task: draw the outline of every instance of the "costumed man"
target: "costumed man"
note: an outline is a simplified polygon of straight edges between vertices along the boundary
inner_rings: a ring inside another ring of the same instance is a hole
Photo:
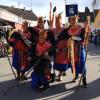
[[[57,44],[55,57],[54,64],[54,69],[58,70],[59,71],[58,80],[59,81],[63,80],[62,79],[62,75],[64,71],[65,72],[67,70],[68,64],[68,57],[67,48],[68,50],[67,45],[68,45],[66,39],[61,38],[60,35],[61,34],[63,30],[61,26],[61,14],[58,14],[58,16],[56,16],[56,20],[55,23],[56,27],[54,31],[55,39],[57,40]]]
[[[51,48],[51,44],[46,40],[47,38],[47,32],[45,30],[41,30],[39,34],[39,38],[36,48],[37,62],[40,58],[40,60],[36,66],[34,68],[34,72],[32,74],[32,88],[39,89],[41,90],[39,91],[44,91],[48,89],[49,87],[50,72],[51,64],[49,57],[49,51],[47,51]],[[42,86],[44,87],[41,87]]]
[[[56,42],[53,31],[52,30],[51,26],[50,25],[49,29],[45,29],[47,32],[47,39],[46,40],[50,42],[52,45],[52,47],[54,47],[56,43]],[[55,48],[51,50],[53,51],[50,52],[50,54],[54,59],[55,53]],[[50,22],[49,21],[49,23],[50,23]],[[49,25],[49,24],[48,23],[48,25]]]
[[[77,20],[78,22],[78,16],[73,16],[69,18],[69,24],[70,22],[69,28],[66,28],[62,33],[60,37],[62,37],[64,39],[66,38],[68,41],[68,56],[69,62],[68,62],[69,64],[68,65],[72,68],[73,80],[74,81],[78,78],[78,74],[82,74],[83,76],[82,81],[84,86],[86,87],[87,84],[86,79],[86,67],[85,69],[86,65],[85,67],[86,57],[86,53],[84,41],[85,37],[85,33],[86,27],[82,28],[79,24],[78,26]]]
[[[32,28],[38,33],[40,32],[40,30],[44,29],[44,20],[42,16],[41,15],[38,19],[37,25]]]
[[[54,34],[55,40],[58,40],[58,37],[63,30],[62,24],[61,21],[62,17],[60,12],[59,14],[55,16],[55,27],[56,28],[52,29],[52,31]]]
[[[18,30],[14,31],[8,39],[8,41],[9,45],[13,47],[12,56],[13,60],[12,61],[12,66],[16,69],[17,73],[17,78],[18,80],[22,80],[27,79],[25,75],[25,72],[30,69],[31,66],[29,66],[28,58],[29,54],[28,52],[29,50],[32,46],[32,41],[30,41],[34,39],[32,39],[32,35],[31,31],[32,33],[31,29],[33,28],[28,28],[28,22],[26,21],[25,20],[22,24],[22,30]]]
[[[58,34],[62,31],[61,22],[61,14],[62,13],[58,14],[59,15],[55,17],[56,7],[56,5],[53,9],[53,15],[52,12],[52,4],[50,1],[50,9],[49,16],[49,20],[47,20],[49,29],[47,30],[48,32],[47,40],[51,43],[53,47],[56,45],[57,36],[55,35],[60,35]],[[53,53],[52,51],[54,58],[55,56],[55,49],[53,49]],[[55,29],[54,26],[54,18],[56,20],[55,23]]]
[[[41,17],[43,16],[39,17],[38,21],[37,26],[34,27],[34,28],[38,33],[38,35],[41,30],[46,30],[47,32],[47,41],[49,41],[53,46],[55,44],[55,40],[53,32],[52,33],[51,28],[47,29],[44,28],[45,21],[43,17]]]
[[[50,20],[48,25],[50,26],[49,29],[45,28],[45,24],[46,20],[45,21],[43,17],[39,17],[37,27],[34,28],[38,29],[39,34],[41,30],[45,30],[47,33],[46,41],[47,41],[51,44],[53,49],[49,52],[49,56],[52,58],[52,62],[53,61],[55,54],[55,48],[54,47],[56,42],[55,39],[54,35],[50,27],[51,27],[50,24],[51,26],[50,22],[51,24]],[[52,73],[51,78],[52,82],[54,80],[53,76],[54,76]],[[52,68],[51,67],[51,69],[52,69]]]
[[[28,28],[32,34],[32,39],[31,37],[32,44],[35,44],[32,46],[33,47],[29,49],[29,53],[28,60],[33,67],[36,62],[35,55],[36,57],[36,46],[38,42],[39,38],[39,35],[42,29],[43,31],[44,27],[44,23],[43,18],[42,16],[38,18],[37,26],[32,27],[34,28],[29,27],[31,28]]]

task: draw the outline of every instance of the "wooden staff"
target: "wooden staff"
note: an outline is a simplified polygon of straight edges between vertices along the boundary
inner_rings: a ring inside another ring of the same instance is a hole
[[[66,0],[64,0],[65,4],[65,25],[66,23]]]
[[[72,68],[73,72],[72,70],[73,78],[74,80],[76,76],[75,66],[74,53],[74,41],[71,37],[68,41],[68,57],[71,61]]]
[[[19,82],[17,78],[16,73],[15,73],[12,65],[8,54],[7,48],[6,48],[4,43],[1,41],[4,47],[7,58],[12,72],[16,81],[16,84],[14,84],[9,87],[4,91],[3,95],[5,95],[13,88],[17,85],[17,88],[19,86]],[[6,43],[7,41],[5,37]]]
[[[84,41],[84,45],[87,46],[88,44],[88,39],[89,41],[88,36],[88,35],[90,31],[90,16],[88,15],[87,14],[86,19],[87,19],[85,23],[85,32]]]
[[[42,56],[38,59],[34,65],[32,65],[32,68],[27,72],[25,76],[28,76],[30,72],[34,70],[34,69],[39,63],[42,59],[43,59],[44,55],[40,55]],[[46,50],[43,54],[46,54],[44,53],[49,52],[55,49],[57,45],[56,45],[52,47],[51,48]]]
[[[56,10],[56,5],[53,9],[53,13],[51,23],[51,27],[53,27],[54,19],[55,14]]]
[[[51,17],[52,5],[52,3],[50,1],[50,8],[49,17],[50,23],[52,19],[51,20],[52,15]]]

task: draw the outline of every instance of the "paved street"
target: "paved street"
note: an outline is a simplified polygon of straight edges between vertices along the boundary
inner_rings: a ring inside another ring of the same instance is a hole
[[[88,84],[87,88],[83,88],[81,85],[80,88],[77,88],[78,84],[78,82],[73,83],[69,82],[72,80],[72,75],[70,69],[66,72],[67,74],[67,76],[64,76],[62,82],[55,82],[51,84],[51,89],[48,91],[44,93],[39,92],[32,89],[31,86],[31,80],[30,80],[20,83],[19,87],[16,86],[16,82],[13,75],[7,59],[8,58],[0,58],[0,100],[100,100],[100,44],[98,47],[94,47],[94,45],[92,44],[90,44],[89,47],[87,59],[87,78]],[[7,94],[4,93],[7,92]]]

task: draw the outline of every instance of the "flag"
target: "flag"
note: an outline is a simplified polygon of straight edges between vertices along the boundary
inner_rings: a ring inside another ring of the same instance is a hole
[[[68,17],[78,15],[78,5],[77,4],[73,4],[71,5],[66,5],[66,17]]]

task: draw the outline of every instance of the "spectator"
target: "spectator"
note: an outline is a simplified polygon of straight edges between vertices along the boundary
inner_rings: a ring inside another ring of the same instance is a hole
[[[96,48],[97,46],[97,33],[95,31],[93,41]]]

